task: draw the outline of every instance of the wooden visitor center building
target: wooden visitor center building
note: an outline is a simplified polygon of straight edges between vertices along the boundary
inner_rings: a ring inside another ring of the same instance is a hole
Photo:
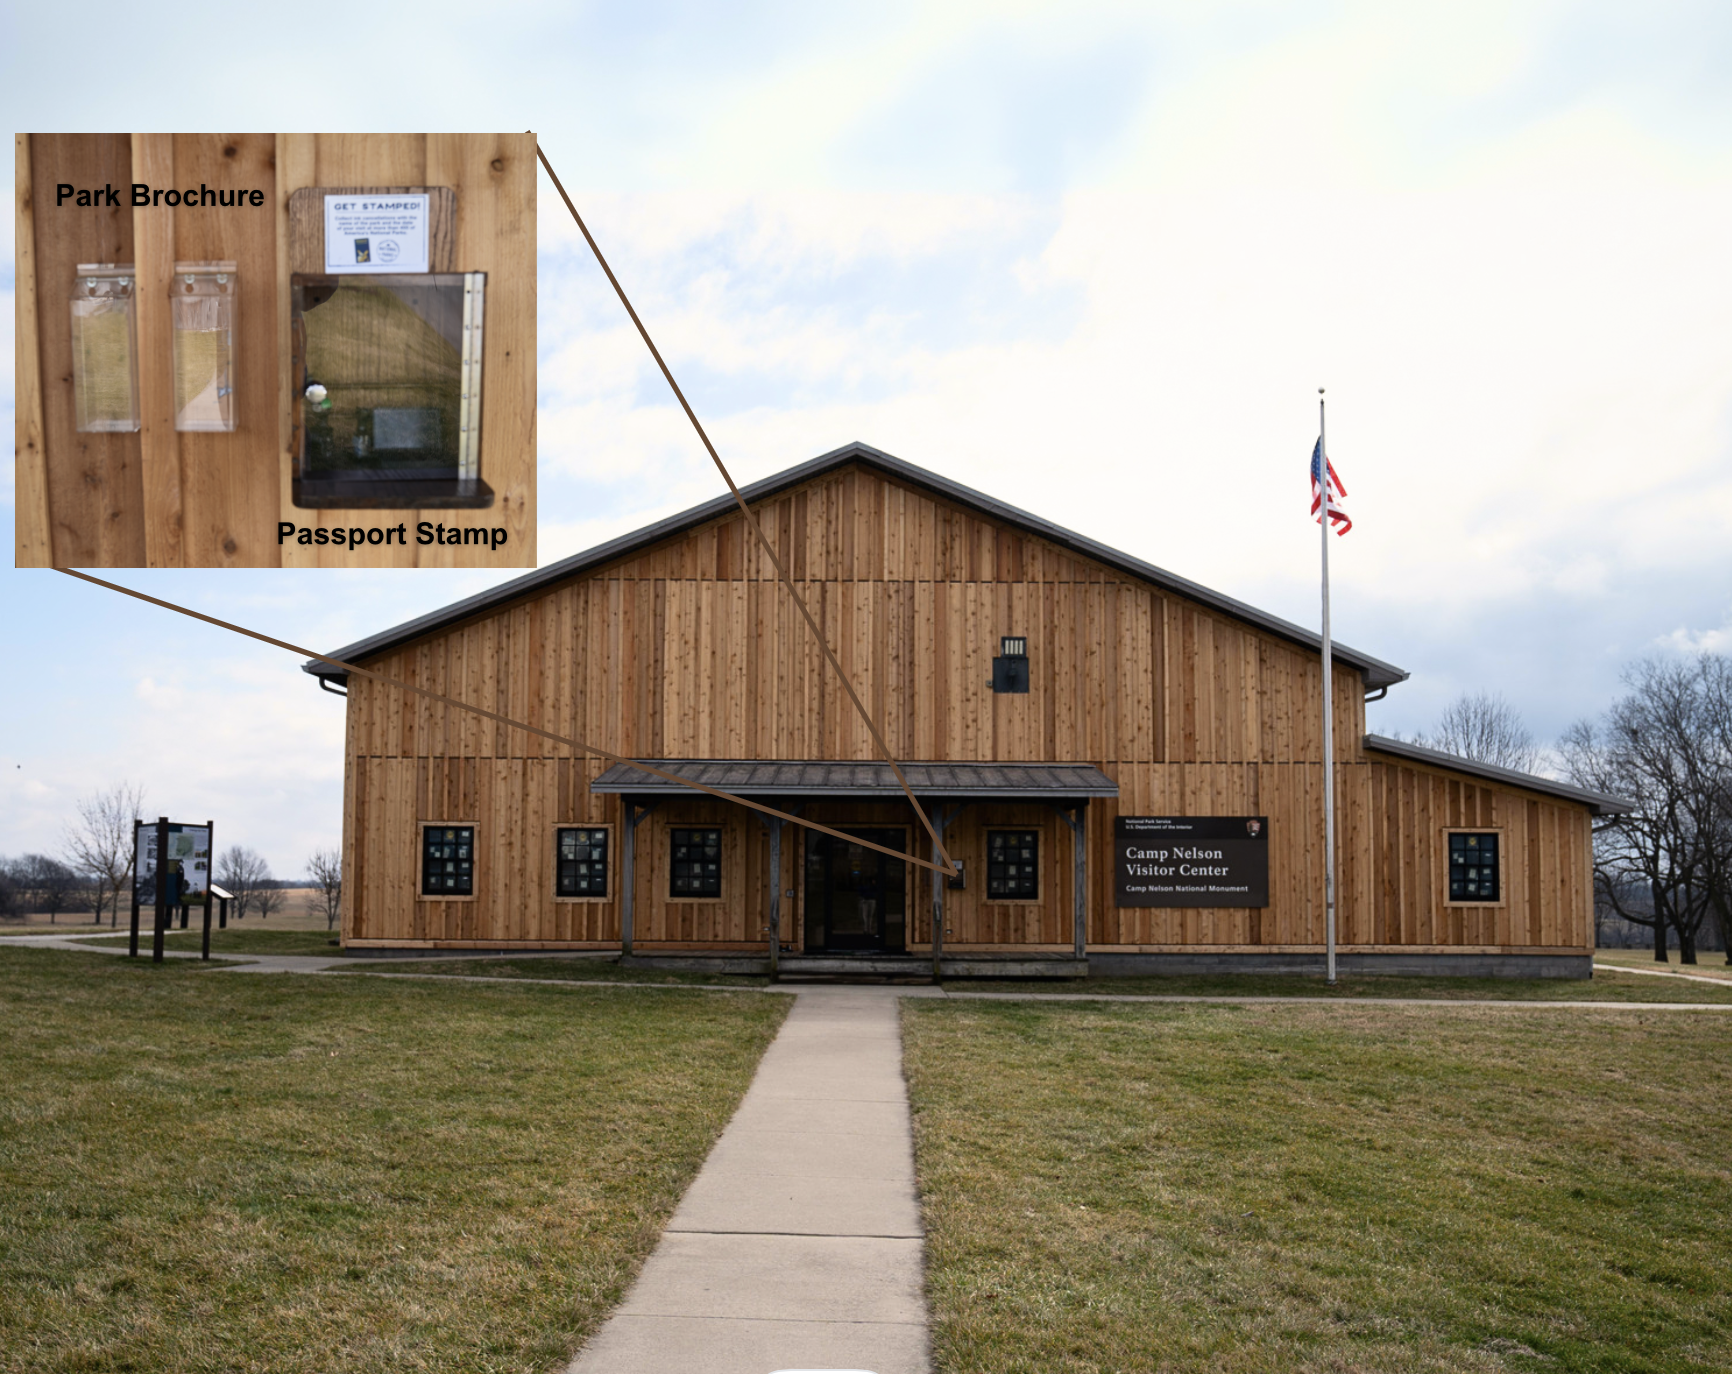
[[[742,490],[963,873],[948,879],[881,851],[932,858],[932,844],[730,496],[716,500],[335,652],[335,657],[833,827],[880,849],[817,833],[314,660],[304,668],[347,697],[342,943],[350,950],[622,950],[633,956],[781,963],[781,969],[1044,973],[1319,969],[1325,942],[1319,636],[859,443]],[[1627,809],[1616,799],[1365,734],[1365,704],[1408,674],[1338,643],[1333,655],[1338,827],[1338,949],[1341,969],[1588,977],[1592,950],[1591,817]]]

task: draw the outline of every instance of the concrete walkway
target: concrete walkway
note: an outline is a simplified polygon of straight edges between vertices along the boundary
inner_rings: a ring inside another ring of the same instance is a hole
[[[1726,986],[1732,982],[1732,974],[1716,971],[1690,972],[1657,967],[1653,968],[1596,962],[1592,966],[1597,970],[1641,975],[1677,978]]]
[[[782,1369],[870,1370],[875,1374],[923,1374],[930,1368],[923,1282],[923,1228],[914,1181],[910,1115],[901,1065],[898,1007],[900,988],[826,987],[802,991],[744,1098],[624,1302],[570,1366],[571,1374],[763,1374]]]

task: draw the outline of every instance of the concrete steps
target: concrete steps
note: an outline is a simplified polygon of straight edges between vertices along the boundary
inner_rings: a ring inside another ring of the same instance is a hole
[[[884,954],[784,954],[779,960],[779,977],[790,982],[926,982],[932,979],[932,960],[926,955]],[[978,979],[1085,978],[1089,963],[1066,956],[972,956],[944,956],[939,963],[943,979]],[[621,967],[766,976],[769,971],[768,955],[668,955],[637,955],[621,960]]]

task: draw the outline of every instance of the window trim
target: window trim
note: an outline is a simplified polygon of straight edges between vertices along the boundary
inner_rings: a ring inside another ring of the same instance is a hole
[[[1503,825],[1445,826],[1441,831],[1442,905],[1450,909],[1477,908],[1492,910],[1509,906],[1508,829]],[[1455,900],[1449,896],[1449,837],[1454,834],[1495,835],[1498,840],[1498,857],[1497,872],[1499,897],[1496,901],[1475,900],[1471,901]]]
[[[416,868],[417,872],[417,901],[470,902],[477,900],[477,893],[481,880],[481,870],[479,860],[479,841],[481,828],[477,820],[452,820],[418,821]],[[453,828],[466,827],[472,830],[471,850],[471,890],[468,894],[429,892],[425,890],[425,831],[430,828]]]
[[[615,895],[615,875],[619,856],[615,826],[609,822],[565,821],[554,823],[550,828],[552,847],[552,895],[555,902],[586,904],[613,902]],[[600,895],[563,895],[558,891],[559,861],[559,832],[567,829],[601,830],[607,832],[608,853],[605,892]]]
[[[665,899],[666,903],[695,904],[709,903],[718,905],[726,900],[728,876],[730,826],[720,821],[674,822],[670,820],[662,828],[665,855],[668,861],[667,868],[668,885]],[[720,853],[718,859],[718,893],[714,896],[701,896],[673,892],[673,832],[678,829],[691,830],[713,830],[717,832]]]
[[[1044,824],[1034,823],[1011,824],[1003,823],[982,826],[980,831],[982,848],[979,870],[980,876],[980,900],[983,905],[1006,906],[1023,906],[1046,905],[1047,863],[1040,851],[1048,847],[1048,830]],[[1036,892],[1034,896],[994,897],[990,891],[991,833],[996,832],[1034,833],[1036,840]]]

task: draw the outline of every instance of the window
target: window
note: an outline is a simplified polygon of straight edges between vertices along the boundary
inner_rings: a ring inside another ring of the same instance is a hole
[[[556,830],[556,895],[560,897],[601,898],[608,894],[609,833],[606,828],[577,828],[561,827]]]
[[[1468,833],[1454,832],[1448,834],[1449,872],[1449,901],[1457,903],[1496,903],[1500,901],[1500,875],[1499,836],[1495,833]]]
[[[474,826],[427,825],[422,830],[422,894],[430,896],[473,896]]]
[[[670,897],[676,899],[717,898],[721,897],[721,828],[671,828],[671,842]]]
[[[987,836],[987,900],[1038,900],[1038,832],[1031,830],[990,830]]]

